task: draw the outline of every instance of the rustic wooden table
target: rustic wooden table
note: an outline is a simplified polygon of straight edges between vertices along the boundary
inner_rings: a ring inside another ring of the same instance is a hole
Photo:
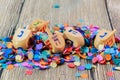
[[[101,28],[105,28],[106,29],[111,30],[116,27],[117,31],[116,35],[120,36],[119,35],[120,25],[120,0],[0,0],[0,36],[7,36],[13,34],[15,30],[19,27],[24,26],[28,24],[33,20],[38,18],[46,20],[50,20],[50,26],[51,28],[55,26],[53,25],[56,23],[62,23],[75,24],[80,20],[78,19],[82,19],[85,21],[81,24],[84,25],[88,25],[92,24],[100,26]],[[41,71],[37,70],[33,70],[33,74],[29,76],[25,75],[25,69],[19,68],[15,68],[12,70],[5,70],[1,69],[0,72],[0,80],[108,80],[110,79],[106,76],[106,72],[109,71],[111,71],[112,65],[100,65],[98,64],[96,69],[88,71],[83,71],[80,73],[87,73],[89,74],[89,78],[86,79],[78,78],[75,77],[75,73],[78,72],[80,72],[75,69],[70,69],[65,65],[59,66],[58,68]],[[119,77],[120,72],[116,71],[114,71],[114,80],[120,80]],[[59,4],[60,6],[60,8],[56,9],[51,7],[55,4]],[[82,64],[87,63],[87,61],[82,60],[81,63]]]

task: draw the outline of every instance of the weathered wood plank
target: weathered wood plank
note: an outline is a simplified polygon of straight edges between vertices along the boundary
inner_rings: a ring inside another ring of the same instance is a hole
[[[108,7],[107,5],[110,16],[111,21],[113,28],[117,30],[116,35],[117,36],[119,36],[120,38],[120,30],[119,32],[120,28],[120,0],[113,0],[115,1],[111,0],[107,0],[107,3]],[[114,74],[114,76],[116,80],[119,80],[119,77],[120,71],[114,71],[115,76]],[[120,44],[119,43],[119,45],[120,45]]]
[[[15,27],[18,22],[20,11],[20,7],[21,9],[22,3],[24,1],[20,0],[16,0],[18,1],[14,0],[0,0],[0,37],[11,35],[13,30],[14,30]],[[1,76],[3,70],[1,70],[0,73]]]
[[[17,27],[24,26],[28,24],[33,20],[37,18],[43,19],[46,20],[50,20],[50,27],[54,27],[54,24],[59,23],[64,23],[75,24],[80,20],[78,19],[83,19],[85,22],[82,23],[82,25],[86,24],[88,25],[92,24],[100,26],[102,29],[102,27],[110,30],[110,26],[107,13],[106,14],[106,10],[104,0],[46,0],[48,1],[42,0],[26,0],[25,4],[20,17],[19,23],[18,23]],[[1,80],[38,80],[73,80],[77,80],[82,79],[80,80],[84,80],[86,79],[76,78],[74,76],[76,72],[79,72],[75,69],[70,69],[65,65],[61,65],[63,66],[59,66],[58,68],[46,70],[42,71],[36,70],[33,71],[33,75],[29,76],[26,76],[24,71],[27,69],[16,68],[10,71],[6,70],[4,70]],[[108,66],[104,66],[98,65],[94,72],[90,73],[90,71],[83,71],[79,73],[87,73],[89,74],[89,78],[85,80],[107,80],[106,74],[106,70],[107,72],[108,68],[110,68],[108,64]],[[51,7],[56,3],[60,4],[60,8],[59,9],[55,9]],[[83,65],[88,62],[82,60],[81,63]],[[93,74],[93,78],[92,79],[91,74]]]
[[[113,0],[115,1],[111,0],[107,0],[108,8],[108,9],[110,16],[112,24],[115,29],[117,29],[117,34],[116,35],[120,37],[120,30],[119,32],[120,28],[120,0]]]
[[[1,26],[0,32],[0,36],[3,36],[10,35],[12,31],[15,27],[18,22],[18,20],[20,12],[21,7],[23,2],[23,0],[17,0],[19,1],[14,0],[10,0],[4,1],[6,0],[0,0],[0,28]]]

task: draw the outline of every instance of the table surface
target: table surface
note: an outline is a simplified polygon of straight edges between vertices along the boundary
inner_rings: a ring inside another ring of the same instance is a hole
[[[0,36],[8,36],[14,33],[15,30],[19,27],[27,25],[32,21],[35,19],[39,19],[50,20],[50,27],[52,28],[57,23],[67,23],[72,25],[78,23],[80,19],[82,19],[85,21],[80,24],[82,25],[92,25],[90,24],[96,25],[101,27],[99,28],[105,28],[103,29],[111,30],[114,28],[118,29],[117,30],[116,35],[119,36],[120,24],[120,0],[0,0]],[[81,71],[81,72],[75,69],[76,68],[72,69],[68,68],[66,64],[63,65],[58,67],[53,69],[53,68],[46,70],[42,71],[38,70],[33,70],[33,74],[28,76],[29,75],[25,75],[25,70],[27,69],[19,68],[15,68],[12,70],[0,69],[0,80],[108,80],[110,79],[106,76],[106,72],[109,71],[111,71],[111,68],[115,65],[101,65],[97,64],[96,67],[97,65],[96,69],[87,71]],[[76,72],[84,73],[88,73],[89,75],[89,77],[85,79],[80,78],[76,78],[75,75]],[[119,77],[120,72],[118,71],[114,71],[114,76],[113,74],[114,80],[120,80]],[[60,6],[61,7],[57,9],[53,8],[54,3],[55,4],[59,4]],[[81,59],[81,64],[88,63],[88,61],[82,60]]]

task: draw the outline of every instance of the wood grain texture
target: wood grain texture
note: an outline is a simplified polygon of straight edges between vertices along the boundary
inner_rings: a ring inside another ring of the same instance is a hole
[[[50,28],[55,27],[53,26],[57,23],[67,23],[72,25],[77,23],[78,21],[79,23],[79,19],[83,19],[85,22],[82,23],[82,25],[88,25],[92,24],[100,26],[102,28],[108,29],[109,30],[111,29],[108,17],[108,14],[107,14],[104,0],[46,0],[48,1],[42,0],[25,0],[25,1],[22,12],[21,13],[19,21],[17,25],[17,29],[19,27],[28,25],[33,20],[38,18],[46,20],[50,20]],[[2,75],[1,80],[108,80],[108,78],[106,76],[106,71],[110,71],[112,66],[110,65],[103,66],[99,65],[96,66],[98,67],[94,70],[88,71],[77,71],[77,69],[69,69],[66,64],[64,65],[58,67],[58,68],[41,71],[37,70],[33,70],[33,75],[29,76],[26,76],[25,74],[25,70],[27,69],[17,68],[16,68],[10,71],[6,70],[5,69]],[[76,72],[84,73],[88,73],[89,74],[89,78],[85,79],[80,78],[76,78],[75,75]],[[51,7],[55,4],[59,4],[61,8],[57,9]],[[88,63],[88,61],[81,60],[81,64],[83,65],[86,63]],[[7,29],[5,28],[3,27],[3,29]],[[11,27],[14,28],[14,27],[15,26]],[[12,19],[11,21],[13,21]]]
[[[23,1],[21,0],[15,1],[17,0],[0,0],[0,37],[11,35],[19,19],[20,9]],[[0,76],[1,74],[3,70],[1,70],[0,72]]]
[[[117,36],[119,36],[120,38],[120,0],[113,0],[115,1],[111,0],[107,0],[108,9],[110,16],[111,21],[113,28],[117,30],[116,35]],[[120,72],[118,71],[114,71],[115,77],[116,80],[120,80],[119,77]],[[120,44],[119,45],[120,47]]]
[[[108,7],[108,11],[109,11],[112,24],[115,29],[117,29],[117,34],[116,35],[120,37],[120,30],[119,32],[120,28],[120,0],[113,0],[115,1],[111,0],[107,0]]]
[[[14,0],[0,0],[0,36],[12,35],[11,34],[11,33],[15,27],[18,22],[19,18],[20,10],[21,10],[21,6],[23,2],[23,0],[16,0],[18,1]]]

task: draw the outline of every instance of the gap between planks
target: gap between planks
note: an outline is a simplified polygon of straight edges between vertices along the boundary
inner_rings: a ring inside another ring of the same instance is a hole
[[[76,24],[76,23],[80,17],[81,18],[84,19],[86,22],[82,24],[89,24],[93,23],[94,24],[102,27],[107,26],[106,29],[110,29],[109,19],[108,19],[104,3],[104,0],[98,1],[100,0],[92,0],[89,2],[90,1],[80,0],[82,1],[76,0],[77,1],[69,0],[64,1],[62,0],[61,1],[57,0],[55,1],[51,0],[47,2],[46,2],[42,0],[38,0],[37,2],[32,0],[26,0],[26,4],[24,5],[27,7],[24,7],[19,20],[17,27],[18,27],[28,24],[33,20],[38,17],[44,19],[48,20],[47,19],[51,20],[51,26],[55,26],[53,25],[58,22],[61,23],[66,22],[70,24]],[[47,75],[45,77],[44,74],[42,78],[45,78],[43,79],[47,80],[48,77],[49,78],[51,79],[53,76],[53,80],[56,80],[58,78],[61,80],[69,79],[70,80],[77,80],[74,77],[75,70],[70,71],[71,69],[70,70],[63,66],[63,68],[61,65],[61,68],[55,69],[51,69],[47,71],[43,72]],[[39,79],[39,77],[35,77],[36,75],[38,76],[43,74],[39,72],[36,73],[39,73],[35,75],[30,78],[28,77],[21,77],[24,75],[19,73],[24,73],[24,71],[25,70],[16,68],[15,70],[9,71],[5,70],[3,74],[2,80],[6,79],[3,77],[7,76],[7,79],[5,80],[9,79],[14,80],[12,79],[18,80],[22,79],[27,80],[29,79],[30,80],[34,79],[37,80]],[[102,78],[100,77],[106,74],[105,72],[102,73],[101,69],[105,70],[105,69],[110,67],[108,66],[102,66],[98,65],[98,67],[95,71],[99,74],[97,75],[94,73],[95,80],[98,79],[96,80],[106,79],[106,77]],[[61,79],[59,78],[60,76],[61,75],[55,76],[49,73],[53,73],[55,72],[55,74],[59,72],[58,71],[62,70],[64,68],[66,69],[65,76]],[[56,4],[54,3],[58,3],[62,4],[59,6],[62,7],[58,10],[50,9],[53,4]],[[30,13],[34,8],[36,10],[33,10],[38,12],[36,12]],[[47,9],[45,5],[43,5],[43,4],[47,4],[49,8]],[[92,80],[91,76],[90,78],[86,80]],[[83,65],[85,62],[86,61],[82,61]],[[68,5],[67,7],[65,4],[65,2]],[[71,73],[68,75],[67,75],[68,74],[66,72]],[[43,3],[42,5],[40,2],[44,2]],[[39,9],[42,7],[44,9]],[[73,10],[76,9],[77,7],[77,10]],[[84,7],[84,9],[81,8]],[[95,10],[92,9],[96,8],[95,9]],[[50,12],[50,14],[47,13]],[[36,69],[35,73],[37,71]],[[76,4],[78,5],[73,5]],[[82,5],[84,6],[79,6]],[[43,10],[46,9],[48,10]],[[53,70],[55,71],[51,71],[52,70]],[[37,5],[34,5],[35,4]],[[29,15],[30,14],[32,15]],[[89,71],[88,72],[89,74]],[[6,74],[7,73],[9,74]],[[11,74],[12,73],[14,74]]]

